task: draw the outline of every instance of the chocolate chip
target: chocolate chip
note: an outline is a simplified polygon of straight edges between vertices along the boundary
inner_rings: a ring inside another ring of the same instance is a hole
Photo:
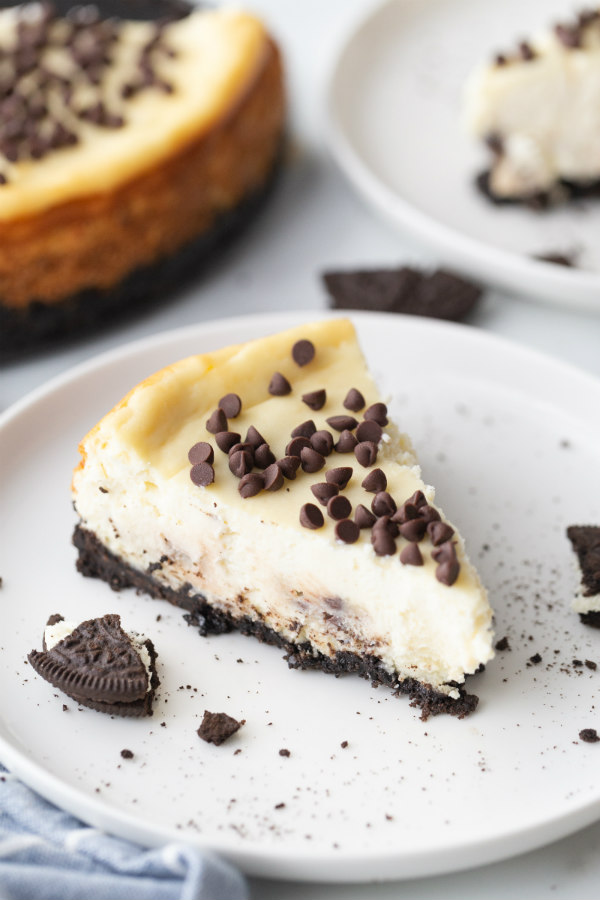
[[[235,418],[240,414],[242,406],[241,398],[236,393],[229,393],[220,399],[218,405],[224,412],[228,419]]]
[[[238,486],[238,490],[242,498],[246,499],[256,495],[261,492],[264,486],[264,479],[262,474],[256,473],[248,473],[243,476],[240,481]]]
[[[318,500],[321,505],[326,506],[331,498],[335,496],[339,493],[339,489],[337,485],[325,482],[321,482],[311,486],[311,490],[316,499]]]
[[[214,459],[214,451],[212,446],[207,442],[198,442],[191,447],[188,453],[188,460],[193,465],[205,462],[211,464]]]
[[[229,468],[233,475],[239,478],[241,478],[252,470],[254,463],[253,456],[247,451],[239,450],[230,454],[229,459]]]
[[[289,394],[292,390],[290,383],[281,373],[277,372],[273,374],[273,375],[269,384],[268,390],[271,395],[276,396],[284,396]]]
[[[496,54],[494,58],[494,62],[496,66],[501,67],[507,64],[507,57],[502,54]]]
[[[308,420],[301,423],[294,428],[291,433],[291,438],[300,437],[304,437],[309,439],[316,433],[316,427],[313,420]]]
[[[335,484],[338,488],[342,489],[346,487],[353,473],[352,467],[336,467],[329,470],[326,474],[326,481],[331,484]]]
[[[264,443],[255,449],[254,462],[257,467],[261,469],[265,469],[271,465],[276,461],[275,457],[268,444]]]
[[[446,523],[439,521],[432,521],[427,526],[427,531],[434,546],[438,546],[450,540],[454,533],[454,529]]]
[[[371,471],[362,481],[361,486],[368,492],[377,493],[385,490],[387,486],[387,478],[384,472],[379,468],[378,468]]]
[[[289,480],[294,480],[296,477],[296,472],[300,465],[300,458],[296,455],[289,455],[277,460],[276,464],[280,469],[284,477]]]
[[[337,520],[347,519],[351,515],[352,507],[350,501],[343,495],[337,495],[330,499],[327,504],[327,512],[330,517]]]
[[[326,402],[326,389],[319,389],[302,395],[302,401],[310,408],[315,411],[322,409]]]
[[[223,410],[218,407],[210,416],[206,423],[206,429],[213,434],[227,430],[227,419]]]
[[[359,442],[369,441],[378,444],[382,436],[382,429],[378,422],[371,420],[365,420],[359,424],[356,430],[356,436]]]
[[[266,442],[258,430],[252,425],[248,429],[246,436],[245,441],[250,444],[256,449],[257,448]]]
[[[302,526],[311,529],[318,529],[324,525],[324,516],[317,506],[311,503],[307,503],[302,506],[299,519]]]
[[[193,466],[190,472],[190,477],[193,483],[198,486],[207,486],[214,482],[214,468],[207,462],[202,462]]]
[[[374,523],[371,533],[371,541],[376,555],[381,556],[393,555],[396,551],[396,544],[394,539],[387,527],[387,523],[382,519]]]
[[[241,441],[241,434],[229,431],[222,431],[215,434],[215,440],[220,450],[225,453],[229,453],[229,452],[233,446]]]
[[[419,515],[425,522],[427,525],[431,522],[438,522],[442,520],[439,513],[436,508],[427,504],[423,504],[418,510]]]
[[[254,452],[255,448],[251,444],[244,442],[240,442],[233,445],[229,448],[228,455],[231,457],[232,454],[239,451],[245,451],[249,453],[253,460],[254,456]]]
[[[449,560],[441,563],[436,567],[435,574],[437,580],[441,583],[447,586],[452,586],[458,578],[459,570],[459,563],[455,560]]]
[[[427,504],[426,498],[424,494],[421,490],[417,490],[406,502],[414,505],[418,509]]]
[[[382,402],[377,402],[368,407],[363,414],[365,420],[371,420],[377,422],[380,426],[384,426],[388,424],[387,412],[388,412],[386,404]]]
[[[371,528],[377,520],[375,515],[367,507],[360,503],[356,508],[355,513],[354,520],[360,529]]]
[[[279,466],[274,462],[266,468],[263,474],[265,491],[276,491],[282,488],[284,483],[284,476]]]
[[[410,543],[402,549],[400,556],[400,562],[405,565],[419,566],[423,566],[423,558],[417,543]]]
[[[371,508],[375,515],[379,517],[384,516],[391,516],[396,512],[397,506],[392,496],[387,491],[384,490],[377,492],[371,503]]]
[[[354,434],[350,430],[345,430],[341,432],[338,442],[335,446],[336,451],[340,453],[345,453],[352,452],[357,445],[358,441]]]
[[[375,463],[377,456],[377,445],[371,441],[364,441],[357,444],[354,449],[354,453],[357,460],[363,467],[370,467]]]
[[[405,521],[399,525],[399,532],[405,539],[411,542],[418,542],[422,540],[426,532],[427,524],[422,518],[415,518]]]
[[[317,430],[310,438],[311,447],[324,456],[330,455],[333,449],[333,437],[329,431],[325,430]]]
[[[349,519],[344,519],[336,523],[335,530],[335,537],[345,543],[350,544],[355,543],[358,539],[360,535],[360,528],[356,523]]]
[[[305,437],[295,437],[287,444],[285,451],[287,456],[296,457],[300,457],[302,449],[307,448],[311,448],[311,441]]]
[[[582,729],[579,733],[579,738],[583,741],[589,743],[595,743],[600,741],[600,737],[598,734],[596,729],[591,728]]]
[[[457,559],[455,546],[454,542],[448,541],[434,548],[431,553],[433,559],[438,562],[451,561]]]
[[[392,516],[394,523],[403,524],[411,520],[421,518],[420,513],[416,506],[409,501],[405,501]],[[425,524],[423,528],[423,534],[425,531]]]
[[[335,430],[339,432],[354,430],[358,424],[358,422],[354,417],[346,415],[335,415],[326,419],[327,423]]]
[[[361,392],[355,388],[351,388],[348,392],[343,402],[343,406],[347,409],[353,412],[357,412],[364,408],[365,404],[365,400]]]
[[[326,462],[325,457],[309,446],[302,448],[300,455],[302,470],[308,473],[314,473],[322,469]]]
[[[575,26],[570,26],[562,24],[557,24],[555,27],[555,33],[559,41],[568,49],[572,49],[581,47],[581,32],[579,28]]]
[[[525,61],[530,61],[535,58],[535,54],[530,44],[525,41],[519,43],[518,49],[520,57]]]
[[[315,355],[315,348],[312,342],[306,339],[301,339],[294,344],[292,348],[292,356],[294,360],[299,367],[303,367],[311,362]]]
[[[385,515],[378,518],[377,519],[374,527],[383,528],[384,526],[393,538],[397,538],[399,534],[399,528],[397,524],[393,522],[389,515]]]

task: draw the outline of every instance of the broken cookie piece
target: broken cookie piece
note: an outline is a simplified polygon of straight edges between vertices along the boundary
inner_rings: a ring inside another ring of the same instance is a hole
[[[212,743],[219,746],[236,733],[243,724],[245,724],[245,720],[239,721],[224,713],[215,713],[205,710],[202,722],[197,731],[199,737],[208,743]]]

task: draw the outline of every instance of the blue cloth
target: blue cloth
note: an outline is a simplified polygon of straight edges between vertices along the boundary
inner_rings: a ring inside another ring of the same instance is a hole
[[[41,798],[0,765],[0,900],[247,900],[248,889],[244,879],[232,866],[213,855],[182,843],[172,843],[157,849],[148,850],[90,827]]]

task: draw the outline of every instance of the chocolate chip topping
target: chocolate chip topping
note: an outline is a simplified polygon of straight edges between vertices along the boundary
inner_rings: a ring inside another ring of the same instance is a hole
[[[311,503],[307,503],[302,506],[299,519],[302,526],[309,529],[318,529],[324,525],[324,516],[317,506]]]
[[[354,453],[357,460],[363,467],[370,467],[375,463],[377,456],[377,445],[371,441],[364,441],[357,444],[354,449]]]
[[[374,420],[365,420],[359,424],[356,430],[356,436],[359,442],[369,441],[378,444],[382,436],[382,429],[378,422]]]
[[[242,402],[240,397],[234,393],[229,393],[220,399],[218,405],[224,412],[228,419],[235,418],[240,414],[242,407]]]
[[[365,420],[372,420],[376,422],[382,427],[388,424],[387,412],[388,412],[386,404],[381,402],[377,402],[368,407],[363,414]]]
[[[434,546],[438,546],[450,540],[454,533],[454,529],[446,523],[439,521],[431,521],[427,526],[427,531]]]
[[[284,477],[289,480],[295,480],[297,470],[300,466],[300,457],[295,455],[289,455],[291,456],[286,456],[276,461],[276,465],[279,467]]]
[[[518,49],[519,53],[522,60],[526,61],[530,61],[534,59],[536,55],[533,49],[529,43],[525,41],[519,43]]]
[[[319,389],[302,395],[302,401],[310,408],[315,411],[322,409],[326,402],[326,389]]]
[[[327,507],[328,501],[339,493],[339,487],[335,484],[325,482],[321,482],[311,486],[311,491],[320,504]]]
[[[352,505],[346,496],[342,495],[337,495],[330,499],[327,504],[327,512],[330,517],[336,520],[340,520],[348,518],[350,516],[352,509]]]
[[[292,439],[288,444],[285,451],[287,456],[296,457],[300,457],[302,449],[312,447],[311,442],[307,437],[300,436]]]
[[[411,542],[419,542],[424,538],[427,526],[425,521],[419,517],[405,521],[399,525],[399,532],[405,539]]]
[[[393,498],[389,492],[385,491],[379,491],[374,497],[371,504],[371,508],[375,515],[379,517],[384,516],[392,516],[396,511],[397,507]]]
[[[263,437],[257,429],[252,425],[249,426],[246,436],[245,441],[253,446],[255,449],[262,445],[266,443],[265,439]]]
[[[326,481],[331,484],[335,484],[338,488],[342,489],[346,487],[352,477],[353,471],[352,467],[336,467],[329,470],[326,474]]]
[[[355,388],[351,388],[348,392],[343,402],[343,406],[347,409],[353,412],[358,412],[364,408],[366,402],[361,392]]]
[[[254,462],[257,467],[261,469],[265,469],[276,461],[275,457],[268,444],[264,443],[257,447],[254,456]]]
[[[408,521],[420,518],[420,512],[415,505],[409,501],[405,501],[392,516],[394,523],[403,524]],[[425,532],[425,525],[423,529]]]
[[[313,359],[315,355],[315,348],[312,342],[306,339],[301,339],[294,344],[292,348],[292,356],[294,360],[299,367],[302,367],[310,363]]]
[[[217,408],[210,416],[206,423],[206,429],[213,434],[227,430],[227,419],[225,413],[221,408]]]
[[[240,451],[245,451],[249,453],[254,460],[254,452],[255,448],[249,443],[244,442],[240,442],[235,444],[231,447],[228,452],[229,457],[231,457],[233,453]]]
[[[302,448],[300,455],[302,470],[308,473],[314,473],[322,469],[326,462],[325,457],[309,446]]]
[[[281,373],[277,372],[273,374],[273,375],[269,384],[268,390],[271,395],[276,396],[284,396],[289,394],[292,390],[290,383]]]
[[[460,566],[457,559],[455,547],[452,542],[448,541],[434,548],[432,552],[432,557],[438,564],[435,573],[437,580],[448,586],[452,586],[458,577]]]
[[[360,528],[356,523],[349,519],[344,519],[336,523],[335,530],[335,537],[345,543],[350,544],[355,543],[358,539],[360,535]]]
[[[338,442],[335,446],[336,451],[340,453],[348,453],[353,451],[359,441],[352,432],[348,430],[345,430],[341,432]]]
[[[298,425],[292,430],[291,435],[292,438],[299,437],[303,437],[310,439],[315,433],[317,429],[313,420],[306,420]]]
[[[439,512],[433,507],[427,504],[425,504],[418,509],[419,515],[427,525],[431,522],[439,522],[441,519]]]
[[[362,481],[361,486],[368,492],[377,493],[385,490],[387,486],[387,478],[382,469],[378,468],[371,471]]]
[[[410,543],[402,549],[400,556],[400,562],[405,565],[422,566],[424,563],[420,549],[416,543]]]
[[[333,437],[329,431],[325,430],[317,430],[310,438],[311,447],[324,456],[330,455],[333,449],[333,443],[334,445]]]
[[[233,446],[241,441],[241,434],[229,431],[222,431],[215,434],[215,440],[220,450],[225,453],[229,453]]]
[[[335,430],[339,432],[354,430],[358,424],[358,422],[353,416],[343,415],[335,415],[326,419],[328,425]]]
[[[282,488],[284,484],[284,476],[279,466],[274,462],[266,468],[263,474],[264,482],[264,489],[268,491],[276,491]]]
[[[191,447],[188,453],[188,460],[193,465],[205,462],[212,463],[214,459],[214,451],[211,445],[207,442],[198,442]]]
[[[377,520],[375,515],[365,506],[363,504],[359,504],[356,508],[355,513],[354,520],[358,527],[361,529],[371,528]]]
[[[421,490],[417,490],[408,500],[407,502],[412,504],[419,509],[428,503],[424,494]]]
[[[239,478],[241,478],[252,470],[254,463],[254,459],[250,452],[243,450],[238,450],[231,453],[229,457],[229,468],[233,475]]]
[[[388,529],[385,517],[375,522],[371,531],[371,541],[376,555],[381,556],[393,555],[396,551],[396,542]]]
[[[190,471],[190,477],[193,483],[198,486],[207,486],[214,482],[214,469],[207,461],[193,465]]]
[[[264,486],[264,478],[262,474],[250,472],[246,474],[241,478],[238,486],[238,490],[242,498],[246,499],[254,496],[261,492]]]

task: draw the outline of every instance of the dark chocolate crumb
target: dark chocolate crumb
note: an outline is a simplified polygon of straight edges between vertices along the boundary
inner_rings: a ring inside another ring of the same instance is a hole
[[[236,720],[232,717],[224,713],[212,713],[205,709],[202,722],[197,731],[198,736],[205,741],[219,746],[239,730],[240,727],[245,724],[245,720]]]
[[[120,754],[122,758],[127,759],[131,759],[135,756],[131,750],[124,748],[126,749],[122,749]]]
[[[539,664],[542,660],[541,654],[537,653],[535,654],[529,658],[529,662],[535,665]]]
[[[345,740],[341,742],[340,746],[341,748],[346,749],[348,746],[348,742],[349,741]]]
[[[290,757],[291,755],[289,749],[283,748],[279,750],[279,755],[283,757]]]
[[[579,738],[583,741],[589,743],[595,743],[600,741],[600,737],[595,729],[591,728],[587,728],[579,731]]]
[[[506,651],[510,651],[511,649],[507,636],[505,636],[497,641],[495,645],[495,649],[500,652]]]
[[[591,660],[587,659],[585,661],[585,666],[589,669],[594,671],[597,670],[597,663]]]

